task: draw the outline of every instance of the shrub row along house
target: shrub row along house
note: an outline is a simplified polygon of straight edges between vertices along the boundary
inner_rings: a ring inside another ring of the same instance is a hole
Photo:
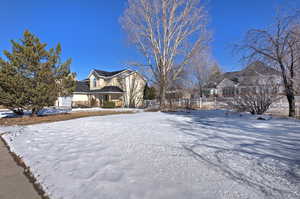
[[[73,107],[141,107],[143,104],[143,94],[146,82],[145,78],[139,73],[135,71],[127,69],[116,71],[111,72],[100,70],[93,69],[89,74],[87,79],[80,81],[76,81],[76,88],[71,99]]]
[[[205,85],[204,92],[207,97],[215,96],[222,97],[234,97],[238,95],[242,95],[247,93],[250,91],[257,91],[261,85],[271,85],[270,86],[278,85],[278,94],[282,94],[284,89],[281,78],[281,74],[276,70],[272,68],[266,66],[260,62],[254,62],[241,71],[227,72],[212,79]]]

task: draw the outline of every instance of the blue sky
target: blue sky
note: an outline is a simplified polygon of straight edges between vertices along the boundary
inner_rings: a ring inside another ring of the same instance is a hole
[[[63,49],[63,58],[73,58],[72,71],[77,73],[79,79],[84,79],[92,68],[96,68],[106,70],[117,70],[122,68],[124,64],[140,58],[139,54],[133,47],[129,45],[118,21],[126,5],[126,0],[25,0],[1,0],[0,25],[0,46],[1,56],[3,56],[2,50],[11,48],[9,40],[21,38],[24,30],[28,29],[39,37],[41,41],[47,43],[51,48],[60,41]],[[213,48],[213,54],[225,72],[228,71],[236,70],[242,67],[239,61],[239,57],[232,54],[232,45],[242,39],[246,31],[251,28],[265,27],[272,22],[276,8],[280,4],[287,2],[287,0],[210,0],[208,7],[211,19],[210,27],[214,33]],[[297,0],[295,4],[300,5],[300,0]]]

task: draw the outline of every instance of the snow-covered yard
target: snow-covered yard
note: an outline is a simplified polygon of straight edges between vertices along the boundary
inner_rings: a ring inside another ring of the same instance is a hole
[[[265,120],[258,120],[254,117],[249,115],[242,115],[220,111],[197,111],[190,113],[181,112],[175,113],[143,113],[84,118],[80,119],[21,127],[0,127],[0,131],[10,131],[4,137],[13,151],[22,157],[52,199],[163,199],[187,199],[248,198],[300,198],[300,122],[292,119],[281,119],[269,118]]]
[[[73,108],[71,112],[92,112],[103,111],[107,111],[124,112],[128,111],[137,112],[143,112],[143,109],[131,108],[104,108],[96,107],[94,108]]]

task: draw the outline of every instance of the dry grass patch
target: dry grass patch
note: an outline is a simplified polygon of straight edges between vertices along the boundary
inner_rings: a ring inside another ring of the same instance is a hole
[[[132,111],[117,112],[115,111],[100,111],[98,112],[79,112],[63,114],[35,117],[26,116],[18,118],[4,118],[0,119],[0,125],[6,126],[19,125],[27,125],[43,123],[47,123],[52,122],[69,120],[79,118],[95,116],[115,115],[116,114],[128,114],[135,113]]]

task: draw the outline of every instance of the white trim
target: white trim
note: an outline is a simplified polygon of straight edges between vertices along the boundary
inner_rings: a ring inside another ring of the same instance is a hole
[[[139,71],[128,69],[124,69],[123,71],[112,76],[107,77],[99,75],[95,70],[96,69],[92,69],[89,74],[88,77],[89,79],[92,74],[93,74],[98,77],[105,79],[110,79],[120,75],[126,72],[130,71],[130,72],[127,76],[123,77],[125,78],[130,75],[134,73],[136,73],[146,82],[148,81],[144,78],[145,77],[138,72]],[[112,72],[114,72],[113,70]]]
[[[94,74],[98,77],[100,77],[106,79],[110,79],[123,73],[127,71],[131,71],[133,70],[125,69],[123,71],[116,74],[112,76],[106,77],[107,76],[102,76],[97,73],[95,69],[91,70],[91,71],[88,76],[89,79],[91,75]],[[104,71],[107,72],[109,71]],[[111,71],[114,72],[116,71]]]
[[[90,77],[95,71],[96,70],[92,69],[89,74],[88,76],[88,80]]]

